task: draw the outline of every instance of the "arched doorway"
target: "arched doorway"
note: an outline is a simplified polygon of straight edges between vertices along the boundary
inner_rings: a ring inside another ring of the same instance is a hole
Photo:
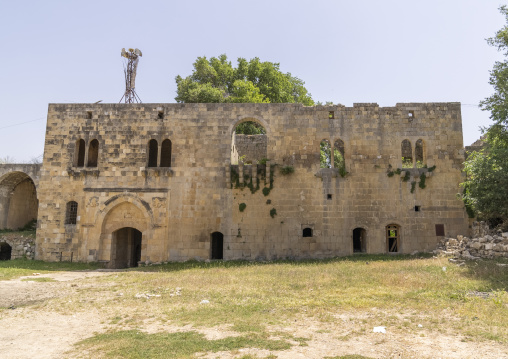
[[[365,253],[366,251],[366,230],[362,228],[355,228],[353,231],[353,252],[356,253]]]
[[[125,227],[113,232],[111,247],[111,257],[110,268],[120,268],[137,267],[141,257],[142,233],[137,229],[130,227]]]
[[[220,232],[213,232],[211,235],[211,259],[223,259],[223,234]]]
[[[11,258],[12,248],[8,243],[4,242],[0,243],[0,260],[10,260]]]
[[[22,172],[11,172],[0,178],[0,229],[11,229],[15,230],[23,227],[37,219],[38,207],[37,193],[35,185],[31,177]]]
[[[144,210],[148,205],[141,202],[138,203],[136,198],[128,195],[126,196],[118,197],[111,200],[117,202],[104,211],[106,214],[102,222],[102,232],[99,240],[97,260],[106,264],[108,268],[124,268],[137,266],[139,261],[150,260],[150,243],[151,233],[148,223],[150,223],[150,218]]]

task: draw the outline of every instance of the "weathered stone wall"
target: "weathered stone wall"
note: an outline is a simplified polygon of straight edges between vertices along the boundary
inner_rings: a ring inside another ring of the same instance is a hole
[[[17,233],[5,233],[0,235],[0,247],[3,243],[7,243],[11,248],[11,259],[24,258],[30,259],[34,259],[35,253],[35,236],[31,235],[25,235]]]
[[[467,233],[467,219],[462,202],[456,198],[462,178],[461,167],[464,159],[460,107],[459,103],[409,103],[381,108],[376,104],[356,104],[352,107],[336,106],[306,107],[294,104],[50,104],[43,166],[39,188],[39,228],[37,234],[37,259],[58,260],[61,252],[64,259],[113,261],[117,230],[128,226],[142,232],[141,260],[153,262],[211,257],[211,233],[223,233],[224,259],[244,259],[294,257],[326,257],[353,254],[353,229],[365,228],[366,253],[387,253],[387,225],[397,225],[399,238],[398,253],[435,249],[438,239],[435,225],[440,225],[447,237]],[[266,157],[272,159],[264,171],[242,166],[242,178],[247,185],[254,174],[252,190],[238,186],[231,171],[232,134],[237,123],[248,120],[258,122],[266,129]],[[401,141],[408,139],[414,149],[417,140],[423,139],[427,168],[436,167],[431,174],[426,169],[410,168],[406,182],[398,175],[388,177],[387,172],[401,167]],[[320,169],[319,144],[322,139],[343,140],[347,175],[341,178],[336,168]],[[172,140],[171,168],[148,167],[147,149],[150,139],[156,139],[160,148],[163,139]],[[75,146],[80,138],[86,142],[86,154],[91,141],[96,138],[99,143],[98,167],[74,167]],[[66,205],[70,200],[78,203],[76,224],[66,224]],[[282,164],[292,164],[295,173],[284,176],[279,172]],[[303,228],[312,228],[312,237],[303,237]],[[270,172],[273,173],[271,191],[262,189],[270,186]],[[243,213],[238,208],[243,202],[247,205]],[[425,189],[419,188],[423,175]],[[258,178],[261,188],[255,191]]]
[[[233,134],[233,149],[232,164],[238,164],[238,159],[242,157],[245,164],[255,164],[259,161],[267,157],[267,135],[251,135]]]

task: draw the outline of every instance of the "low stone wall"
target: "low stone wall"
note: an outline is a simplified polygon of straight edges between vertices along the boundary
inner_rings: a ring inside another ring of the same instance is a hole
[[[34,259],[35,253],[35,236],[30,234],[26,235],[21,234],[17,233],[5,233],[0,235],[0,247],[3,243],[7,243],[11,248],[11,259],[21,258]]]
[[[484,222],[473,222],[472,233],[475,238],[470,238],[460,235],[455,238],[445,238],[439,243],[437,248],[433,253],[453,256],[457,258],[467,259],[471,260],[481,258],[508,257],[508,232],[500,233],[492,233]]]

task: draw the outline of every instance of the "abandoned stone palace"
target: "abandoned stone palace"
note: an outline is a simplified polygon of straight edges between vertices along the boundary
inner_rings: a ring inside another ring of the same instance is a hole
[[[370,103],[359,103],[349,107],[339,105],[306,107],[299,104],[49,104],[43,165],[0,165],[0,228],[18,228],[37,218],[35,258],[46,260],[98,261],[111,268],[135,266],[142,262],[179,261],[193,259],[240,259],[321,258],[362,253],[404,253],[432,250],[441,238],[467,234],[468,220],[463,204],[457,197],[464,157],[460,103],[403,103],[389,108]],[[264,128],[265,133],[258,135],[235,134],[236,125],[251,120]]]

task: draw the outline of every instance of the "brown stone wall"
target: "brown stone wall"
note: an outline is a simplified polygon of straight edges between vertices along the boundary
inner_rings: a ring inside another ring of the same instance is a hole
[[[251,135],[233,134],[233,149],[232,164],[238,164],[238,159],[242,158],[244,163],[248,164],[257,163],[261,160],[267,157],[267,135]]]
[[[381,108],[376,104],[356,104],[352,107],[334,106],[305,107],[297,104],[53,104],[49,107],[44,160],[39,187],[39,229],[37,233],[37,259],[56,260],[62,251],[64,260],[72,254],[77,261],[111,260],[111,244],[118,230],[127,226],[142,231],[141,260],[155,262],[210,257],[211,232],[224,233],[224,259],[299,257],[326,257],[352,254],[352,233],[355,228],[366,229],[366,251],[370,253],[386,253],[386,225],[399,225],[400,253],[435,249],[437,241],[435,224],[444,224],[446,237],[467,233],[467,218],[461,201],[456,198],[462,178],[461,167],[464,159],[460,107],[459,103],[411,103]],[[252,166],[241,166],[242,179],[236,179],[231,171],[232,133],[237,123],[246,120],[258,122],[266,128],[268,168],[254,171],[253,190],[259,177],[260,189],[253,193],[240,183],[249,184],[253,174]],[[436,166],[433,172],[418,168],[408,169],[409,179],[406,183],[400,175],[388,176],[387,172],[401,167],[401,141],[408,139],[414,147],[417,140],[423,140],[427,167]],[[322,139],[343,140],[347,175],[341,178],[336,168],[320,169],[319,144]],[[172,140],[171,168],[147,167],[148,141],[156,139],[160,148],[163,139]],[[91,168],[74,166],[75,145],[80,138],[85,140],[87,153],[91,140],[99,141],[98,166]],[[78,202],[77,224],[65,224],[66,204],[69,200]],[[294,167],[294,173],[284,176],[279,169],[288,163]],[[274,174],[271,191],[266,197],[261,189],[270,186],[270,170]],[[313,228],[313,237],[302,237],[302,230],[307,227]],[[422,172],[425,177],[425,190],[418,186]],[[241,203],[247,204],[243,213],[238,209]],[[334,111],[334,119],[329,119],[329,111]],[[273,208],[277,214],[270,217]]]

